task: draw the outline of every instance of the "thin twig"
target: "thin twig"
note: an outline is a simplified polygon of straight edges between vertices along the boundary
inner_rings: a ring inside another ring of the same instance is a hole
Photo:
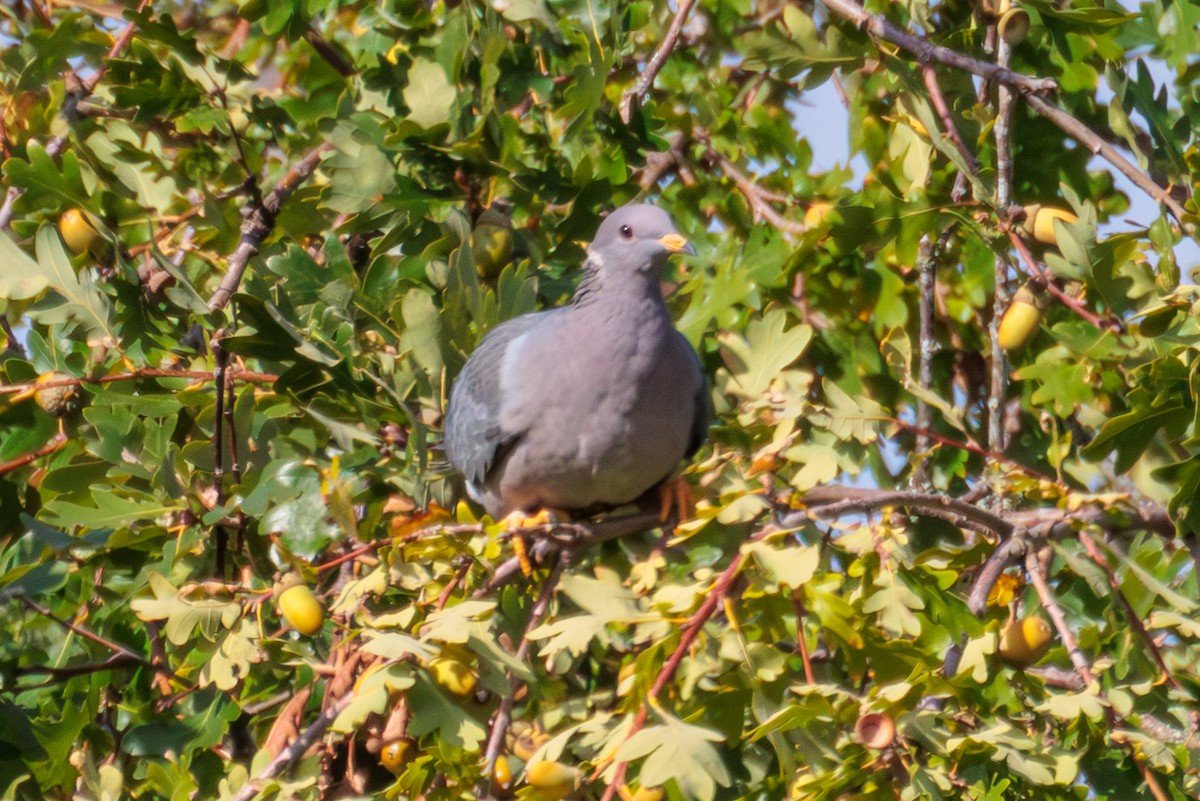
[[[356,75],[357,71],[353,64],[348,61],[344,55],[317,31],[311,27],[305,30],[303,38],[334,70],[344,77],[349,78]]]
[[[919,350],[918,383],[922,390],[929,392],[932,386],[932,360],[939,349],[934,329],[934,298],[936,265],[934,243],[926,234],[919,242],[917,264],[919,275]],[[928,488],[930,481],[929,447],[931,442],[926,434],[918,433],[916,439],[916,456],[918,462],[911,476],[912,485],[919,490]],[[916,423],[919,429],[926,431],[932,428],[932,411],[921,395],[917,400]]]
[[[27,465],[40,458],[55,452],[65,446],[69,438],[60,430],[46,443],[36,450],[0,464],[0,475],[4,475]]]
[[[823,0],[826,7],[863,29],[873,37],[886,40],[913,53],[924,63],[936,62],[957,68],[990,80],[1005,83],[1029,93],[1052,92],[1057,89],[1057,83],[1051,79],[1026,76],[992,63],[975,59],[945,47],[933,44],[924,38],[907,32],[897,27],[882,16],[868,12],[855,0]]]
[[[1030,476],[1049,481],[1054,481],[1053,477],[1040,471],[1025,465],[1012,458],[985,448],[969,438],[964,441],[954,440],[935,431],[921,428],[911,423],[895,418],[887,418],[889,423],[918,434],[923,434],[939,444],[960,449],[996,461],[1006,464]]]
[[[833,485],[825,485],[811,490],[799,499],[807,515],[825,518],[856,512],[874,511],[886,507],[900,507],[913,513],[945,520],[957,526],[1000,537],[1009,537],[1014,527],[1004,517],[952,497],[900,490],[881,490]],[[790,527],[791,521],[780,521],[781,526]]]
[[[734,182],[749,204],[755,221],[764,220],[786,234],[804,234],[809,228],[802,223],[787,219],[778,213],[768,202],[767,195],[777,196],[759,187],[713,147],[708,131],[698,125],[694,131],[696,137],[704,146],[709,159],[716,163],[722,172]]]
[[[511,721],[512,710],[519,687],[518,679],[510,670],[505,673],[510,690],[501,701],[495,714],[485,752],[485,776],[489,782],[488,795],[483,797],[498,798],[498,788],[493,768],[503,746]],[[561,577],[564,568],[569,559],[561,553],[543,584],[538,597],[533,607],[514,655],[515,659],[522,662],[528,658],[530,643],[529,634],[539,626],[549,608],[550,601]]]
[[[209,308],[215,310],[226,306],[239,285],[251,257],[257,253],[260,245],[274,228],[275,218],[284,203],[295,189],[312,175],[324,154],[332,146],[327,142],[323,142],[312,150],[291,168],[261,203],[251,205],[241,228],[241,238],[238,246],[228,260],[228,269],[225,276],[209,301]]]
[[[1142,641],[1160,671],[1162,678],[1183,694],[1188,692],[1167,665],[1157,644],[1147,630],[1140,617],[1121,589],[1120,584],[1109,562],[1088,534],[1081,531],[1079,538],[1089,556],[1104,572],[1114,596],[1120,603],[1131,626]]]
[[[673,678],[684,656],[688,651],[704,625],[726,599],[732,596],[733,585],[741,570],[745,557],[740,551],[718,579],[685,627],[679,643],[661,670],[642,703],[624,738],[625,742],[644,727],[650,709]],[[612,801],[618,790],[624,783],[628,762],[622,761],[615,766],[614,773],[600,801]]]
[[[0,395],[19,393],[34,389],[44,389],[67,386],[77,386],[89,384],[101,384],[146,378],[184,378],[199,381],[212,381],[215,377],[214,371],[205,371],[153,368],[138,368],[129,372],[102,376],[56,379],[43,382],[29,382],[6,385],[0,385]],[[228,380],[261,383],[275,383],[279,378],[275,374],[252,371],[234,367],[227,370]]]
[[[649,91],[657,75],[674,49],[687,17],[696,0],[679,0],[675,14],[662,41],[649,60],[635,86],[625,92],[621,101],[619,111],[622,121],[628,124],[632,115],[632,106],[635,101],[640,102]]]
[[[978,617],[982,617],[986,610],[988,597],[1001,574],[1025,552],[1026,542],[1021,529],[1016,529],[1014,534],[999,545],[975,575],[968,596],[968,609]]]
[[[255,776],[235,794],[230,797],[229,801],[251,801],[259,792],[262,785],[265,781],[283,773],[307,751],[309,747],[321,737],[336,718],[355,698],[354,693],[350,692],[325,708],[318,717]]]
[[[936,71],[930,63],[924,63],[921,67],[924,82],[934,108],[940,119],[948,137],[966,163],[973,171],[978,172],[978,163],[976,157],[967,147],[956,126],[937,79]]]
[[[1190,236],[1193,225],[1183,222],[1185,210],[1166,190],[1152,181],[1136,166],[1074,116],[1043,98],[1041,94],[1055,91],[1058,85],[1051,79],[1025,76],[991,63],[975,59],[953,50],[933,44],[926,39],[902,30],[880,15],[870,13],[854,0],[825,0],[826,7],[865,30],[873,37],[891,42],[914,54],[924,63],[935,62],[950,66],[1017,89],[1031,107],[1067,134],[1110,163],[1144,192],[1167,207]]]
[[[1122,333],[1123,324],[1115,318],[1104,319],[1092,312],[1078,299],[1067,294],[1054,284],[1048,271],[1041,268],[1035,260],[1030,249],[1017,233],[1010,229],[1007,233],[1020,260],[1025,266],[1033,281],[1073,311],[1078,316],[1100,330],[1108,330],[1114,333]]]
[[[792,593],[793,606],[796,616],[797,644],[796,649],[801,658],[803,668],[807,685],[815,685],[815,680],[808,648],[804,629],[805,625],[806,611],[803,600],[803,594],[799,589]]]
[[[135,652],[126,647],[105,638],[85,628],[59,617],[43,606],[23,595],[18,595],[18,600],[29,609],[37,613],[74,633],[107,649],[129,660],[154,671],[163,673],[175,678],[175,674],[167,667],[156,664],[142,655]]]
[[[987,404],[987,440],[989,448],[1002,453],[1007,449],[1003,424],[1003,407],[1008,387],[1008,375],[1005,351],[999,343],[999,325],[1013,297],[1008,259],[996,258],[994,262],[994,285],[993,314],[988,327],[990,350],[990,380]],[[1012,161],[1011,154],[1010,125],[1013,107],[1013,93],[1008,85],[1001,83],[997,87],[998,95],[996,116],[993,131],[996,149],[995,208],[1002,210],[1007,209],[1011,203]],[[997,48],[997,65],[1004,70],[1009,66],[1010,45],[1001,36]],[[995,503],[1001,502],[997,495]]]
[[[1186,213],[1184,209],[1168,192],[1153,181],[1142,170],[1125,158],[1112,146],[1078,119],[1057,106],[1036,95],[1027,95],[1023,98],[1032,108],[1048,119],[1094,154],[1099,155],[1111,164],[1136,186],[1152,198],[1166,206],[1189,234],[1195,230],[1191,224],[1182,222]]]
[[[1029,550],[1026,555],[1026,569],[1034,586],[1040,602],[1050,617],[1073,666],[1086,687],[1092,686],[1095,678],[1087,659],[1079,648],[1062,608],[1058,603],[1049,586],[1036,550]]]

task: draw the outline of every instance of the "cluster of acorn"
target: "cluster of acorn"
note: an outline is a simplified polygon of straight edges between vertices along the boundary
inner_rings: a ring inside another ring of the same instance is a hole
[[[1019,288],[1000,322],[998,332],[998,344],[1006,351],[1016,350],[1028,344],[1037,333],[1044,315],[1045,301],[1041,294],[1034,291],[1030,285],[1026,284]],[[1022,229],[1026,235],[1045,245],[1058,246],[1055,228],[1055,221],[1060,220],[1066,223],[1074,223],[1078,217],[1069,210],[1033,204],[1024,208],[1025,218]]]
[[[324,607],[311,588],[293,573],[280,581],[274,594],[279,613],[288,626],[305,636],[313,636],[323,629],[326,617]],[[583,771],[558,761],[541,760],[527,765],[525,783],[536,790],[530,797],[540,801],[561,801],[578,789],[583,781]],[[471,664],[472,658],[466,649],[443,645],[443,653],[427,662],[425,667],[434,681],[449,693],[464,698],[473,694],[478,683],[478,674]],[[409,761],[411,741],[406,739],[393,739],[379,746],[379,763],[394,775],[401,775]],[[510,747],[512,755],[527,764],[548,737],[543,733],[525,727],[512,737]],[[496,788],[506,793],[514,787],[514,763],[509,755],[501,754],[494,764],[493,775]],[[643,788],[629,795],[629,801],[661,801],[663,790],[656,788]]]

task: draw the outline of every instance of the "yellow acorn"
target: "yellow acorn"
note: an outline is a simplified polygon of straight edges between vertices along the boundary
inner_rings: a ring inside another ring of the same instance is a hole
[[[570,795],[579,785],[582,775],[579,769],[564,764],[560,762],[542,761],[527,767],[526,783],[540,790],[543,798],[553,799],[560,801]]]
[[[287,623],[302,634],[310,636],[321,630],[325,617],[323,607],[310,588],[302,584],[296,584],[286,589],[279,595],[278,602],[279,611]]]
[[[387,742],[380,751],[379,759],[382,766],[395,775],[402,773],[406,763],[405,758],[410,744],[407,740],[400,739]]]
[[[825,220],[834,207],[831,203],[824,201],[815,201],[806,210],[803,219],[803,224],[808,228],[815,228],[821,225]]]
[[[513,778],[512,765],[507,755],[501,754],[497,758],[493,768],[493,778],[495,787],[501,791],[506,792],[512,789],[513,783]]]
[[[478,677],[474,670],[467,664],[457,659],[448,657],[438,657],[429,662],[428,669],[436,682],[451,693],[460,696],[466,696],[472,693],[476,685]]]
[[[78,254],[87,251],[100,237],[100,233],[90,220],[86,213],[77,208],[71,208],[62,214],[58,222],[58,229],[68,249]]]
[[[1048,649],[1052,638],[1052,631],[1048,623],[1040,617],[1035,615],[1011,621],[1004,630],[999,641],[998,653],[1005,662],[1014,668],[1023,669],[1035,663],[1042,658]]]
[[[1018,349],[1029,343],[1036,335],[1043,317],[1042,302],[1026,284],[1018,290],[1000,322],[998,332],[998,343],[1006,352]]]
[[[1024,208],[1026,218],[1022,226],[1025,232],[1039,242],[1051,245],[1057,245],[1054,221],[1060,219],[1067,223],[1074,223],[1078,218],[1072,211],[1064,209],[1051,207],[1044,207],[1035,203]]]
[[[648,787],[642,786],[631,796],[631,801],[662,801],[664,794],[662,787]]]

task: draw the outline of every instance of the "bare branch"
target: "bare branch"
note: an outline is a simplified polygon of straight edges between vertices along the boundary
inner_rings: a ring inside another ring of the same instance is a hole
[[[230,801],[251,801],[259,792],[263,783],[267,780],[279,775],[289,768],[321,737],[336,718],[354,699],[354,693],[348,693],[324,709],[315,721],[311,724],[235,794],[230,797]]]
[[[944,520],[954,525],[994,536],[1009,537],[1014,527],[1003,517],[952,497],[911,491],[881,490],[830,485],[812,489],[800,499],[806,510],[801,514],[825,518],[857,512],[873,511],[885,507],[901,507],[912,513]],[[793,521],[783,520],[779,524],[788,528]]]
[[[922,390],[929,392],[932,385],[932,359],[937,354],[938,345],[934,329],[934,299],[936,264],[934,242],[926,235],[919,241],[917,265],[919,275],[919,321],[920,325],[918,383]],[[927,434],[917,433],[916,450],[918,462],[911,476],[912,485],[918,489],[925,489],[929,486],[930,472],[928,453],[930,440]],[[926,431],[932,428],[932,411],[922,397],[917,398],[916,423],[919,429]]]
[[[348,78],[357,75],[357,70],[336,47],[327,40],[317,31],[311,27],[305,30],[303,38],[334,70],[344,77]]]
[[[880,15],[870,13],[854,0],[825,0],[825,5],[832,11],[867,31],[872,36],[895,44],[914,54],[923,62],[937,62],[1016,88],[1030,106],[1092,152],[1104,158],[1144,192],[1167,207],[1190,235],[1193,225],[1183,222],[1185,210],[1165,189],[1159,186],[1081,121],[1041,96],[1058,88],[1053,79],[1025,76],[997,65],[975,59],[953,50],[933,44],[924,38],[902,30]]]
[[[707,130],[697,126],[695,132],[697,139],[704,145],[707,155],[720,169],[728,177],[734,182],[749,204],[755,220],[763,219],[786,234],[803,234],[809,229],[804,224],[787,219],[777,212],[768,202],[768,198],[778,200],[779,196],[757,186],[734,165],[718,152],[712,144]]]
[[[1008,387],[1008,375],[1005,351],[999,343],[999,326],[1011,302],[1013,292],[1008,260],[997,258],[994,263],[994,283],[993,314],[988,326],[990,349],[990,381],[987,405],[987,427],[988,445],[992,450],[1003,452],[1007,447],[1003,423],[1003,408]],[[995,208],[1006,210],[1011,203],[1012,163],[1011,154],[1010,128],[1013,106],[1013,93],[1009,86],[1001,83],[997,86],[998,95],[997,112],[993,131],[996,148]],[[1001,36],[997,48],[997,64],[1002,70],[1009,67],[1010,45]]]
[[[982,617],[986,610],[988,597],[1003,571],[1012,564],[1024,553],[1026,546],[1025,539],[1017,529],[1011,537],[1000,544],[976,574],[968,596],[968,609],[978,617]]]
[[[966,71],[989,80],[1007,84],[1028,93],[1052,92],[1057,90],[1057,82],[1047,78],[1036,78],[1019,74],[999,65],[975,59],[945,47],[933,44],[924,38],[902,30],[880,15],[867,12],[856,0],[824,0],[824,4],[832,11],[849,20],[875,38],[886,40],[913,53],[924,63],[939,63]]]
[[[222,309],[229,301],[239,285],[250,258],[258,252],[258,248],[274,227],[275,218],[283,204],[294,190],[313,174],[323,154],[332,146],[327,142],[322,142],[293,166],[261,203],[250,207],[242,226],[240,243],[228,261],[229,265],[227,273],[209,302],[209,309]]]
[[[683,657],[690,649],[700,630],[725,600],[734,596],[733,584],[740,573],[745,557],[740,551],[708,592],[704,600],[685,626],[679,643],[662,668],[639,708],[638,712],[625,735],[626,741],[644,727],[649,709],[657,703],[658,696],[662,693],[672,679]],[[612,801],[619,788],[623,785],[628,763],[623,761],[618,763],[602,797],[601,801]],[[764,529],[759,536],[766,534]]]
[[[480,794],[481,797],[498,797],[496,783],[493,768],[503,746],[511,721],[512,710],[518,688],[518,682],[512,671],[507,671],[506,676],[509,686],[509,692],[501,701],[493,719],[491,730],[485,751],[485,766],[484,777],[490,784],[487,796]],[[540,625],[549,607],[550,600],[558,584],[568,559],[562,554],[543,583],[538,597],[532,609],[514,656],[519,662],[527,659],[530,647],[529,633]]]
[[[621,101],[619,111],[622,121],[628,124],[632,115],[632,106],[635,101],[640,102],[648,92],[660,70],[675,47],[684,23],[696,0],[679,0],[676,12],[662,41],[649,60],[635,86],[625,92]]]

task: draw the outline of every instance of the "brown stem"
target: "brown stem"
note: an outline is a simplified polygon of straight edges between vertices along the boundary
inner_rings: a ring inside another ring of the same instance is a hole
[[[62,448],[68,441],[67,437],[60,429],[58,433],[37,450],[15,458],[6,462],[0,463],[0,475],[4,475],[17,469],[29,464],[42,457],[50,454]]]
[[[292,167],[260,204],[252,205],[242,226],[240,243],[228,260],[228,269],[225,276],[209,301],[209,308],[215,310],[225,307],[238,287],[250,259],[256,253],[263,240],[270,234],[274,227],[275,218],[283,204],[294,190],[312,175],[325,152],[332,146],[327,142],[322,142]]]
[[[781,231],[788,234],[803,234],[809,229],[804,224],[787,219],[778,213],[768,202],[768,194],[773,198],[780,197],[757,186],[734,165],[718,152],[712,144],[708,131],[698,126],[694,130],[697,139],[704,145],[707,155],[738,188],[749,204],[755,221],[763,219]]]
[[[1003,424],[1003,407],[1008,386],[1008,375],[1005,350],[999,344],[999,329],[1000,323],[1011,301],[1012,293],[1010,273],[1007,259],[996,258],[994,264],[994,285],[993,314],[988,327],[990,350],[990,382],[987,403],[987,442],[991,451],[1002,452],[1007,449]],[[995,202],[997,209],[1006,210],[1011,202],[1012,165],[1010,131],[1013,103],[1013,95],[1009,86],[1002,83],[998,85],[997,113],[993,130],[996,148],[996,169]],[[1010,45],[1000,37],[997,49],[997,65],[1002,69],[1008,69]]]
[[[212,381],[215,377],[214,372],[189,370],[150,368],[138,368],[126,373],[102,376],[58,379],[42,382],[31,382],[0,386],[0,395],[26,392],[32,389],[42,389],[66,386],[78,386],[86,384],[100,384],[145,378],[184,378],[202,381]],[[278,380],[278,375],[230,367],[228,374],[230,380],[260,383],[273,383]]]
[[[911,491],[859,488],[836,485],[825,485],[811,490],[799,499],[807,514],[819,517],[832,517],[853,512],[875,511],[890,506],[905,508],[911,512],[944,520],[957,526],[1000,537],[1010,537],[1013,531],[1013,525],[1003,517],[952,497]],[[790,528],[790,521],[785,520],[781,524]]]
[[[489,785],[488,789],[489,795],[481,797],[499,798],[493,768],[503,746],[511,721],[512,710],[520,683],[512,672],[508,671],[505,675],[509,685],[509,691],[501,701],[492,722],[492,726],[485,752],[485,776]],[[519,662],[527,659],[530,646],[529,633],[540,625],[548,609],[551,597],[558,584],[568,559],[560,555],[549,575],[542,585],[539,596],[532,609],[521,639],[514,656]]]
[[[303,38],[334,70],[344,77],[349,78],[357,75],[357,70],[338,49],[313,28],[307,28],[304,33]]]
[[[265,781],[279,775],[289,768],[321,737],[336,718],[354,699],[354,693],[348,693],[324,709],[314,722],[305,729],[255,776],[237,793],[230,797],[230,801],[250,801],[257,796]]]
[[[1077,673],[1086,686],[1091,686],[1095,680],[1087,659],[1080,650],[1066,618],[1064,611],[1055,598],[1049,586],[1040,560],[1036,551],[1030,550],[1026,556],[1026,568],[1042,606],[1050,617]]]
[[[145,657],[119,644],[105,638],[87,629],[59,617],[43,606],[25,596],[17,596],[20,601],[29,609],[56,623],[83,638],[93,642],[129,660],[152,670],[166,674],[175,678],[173,672],[168,668],[154,663]]]
[[[931,64],[925,63],[921,68],[924,82],[934,108],[940,119],[947,135],[965,162],[973,171],[977,172],[978,164],[974,155],[967,147],[956,126],[937,79],[936,72]]]
[[[798,590],[792,593],[793,606],[796,614],[797,644],[797,651],[801,658],[806,681],[810,685],[815,685],[815,680],[810,655],[808,650],[804,628],[804,623],[806,615],[806,610],[804,605],[802,591]]]
[[[925,234],[919,243],[917,264],[919,273],[919,351],[918,384],[926,393],[932,389],[932,360],[939,349],[934,329],[934,300],[936,264],[933,241]],[[927,434],[917,433],[916,448],[918,462],[911,476],[913,487],[921,489],[927,488],[930,482],[930,469],[928,453],[931,444]],[[932,426],[932,412],[929,406],[922,398],[917,398],[916,423],[919,429],[927,432]]]
[[[635,101],[640,102],[648,92],[659,72],[675,47],[684,23],[696,0],[679,0],[675,14],[662,41],[649,60],[635,86],[625,92],[621,101],[619,111],[622,121],[628,124],[632,114],[632,106]]]
[[[1026,76],[991,63],[975,59],[953,50],[933,44],[924,38],[902,30],[880,15],[870,13],[854,0],[825,0],[825,5],[832,11],[866,30],[871,36],[893,43],[914,54],[924,63],[935,62],[956,68],[1017,89],[1032,108],[1092,152],[1101,156],[1150,196],[1167,207],[1178,220],[1184,220],[1184,209],[1167,191],[1153,182],[1140,170],[1077,118],[1043,98],[1042,94],[1055,91],[1058,85],[1051,79]],[[1190,223],[1181,224],[1190,235],[1194,227]]]
[[[718,579],[684,629],[679,643],[664,665],[640,706],[638,712],[625,736],[625,741],[642,729],[648,716],[648,711],[672,679],[684,655],[688,651],[704,625],[727,596],[731,596],[732,588],[744,562],[744,555],[739,552]],[[613,776],[600,801],[612,801],[619,788],[623,785],[628,763],[623,761],[616,764]]]
[[[1042,268],[1035,261],[1031,251],[1027,245],[1016,232],[1009,229],[1007,233],[1021,261],[1025,266],[1033,281],[1069,308],[1078,316],[1100,330],[1108,330],[1119,334],[1123,329],[1123,325],[1114,318],[1104,319],[1087,309],[1080,300],[1065,293],[1053,283],[1049,271]]]

